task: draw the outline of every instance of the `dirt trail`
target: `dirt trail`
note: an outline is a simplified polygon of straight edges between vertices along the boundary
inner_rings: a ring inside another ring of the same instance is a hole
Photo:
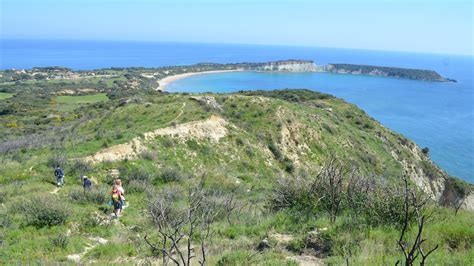
[[[186,105],[186,102],[183,102],[183,104],[181,108],[180,109],[180,113],[170,122],[173,122],[180,118],[184,113],[184,109]]]
[[[323,260],[314,256],[304,254],[300,254],[300,255],[289,256],[285,258],[288,260],[294,261],[299,264],[297,265],[304,266],[315,266],[324,265]],[[294,239],[294,236],[289,234],[271,233],[269,237],[277,241],[277,242],[280,247],[284,247]]]
[[[273,233],[269,235],[269,237],[274,239],[279,243],[287,244],[287,243],[291,242],[294,238],[294,236],[289,234],[285,234]]]
[[[288,260],[291,260],[296,262],[301,266],[315,266],[324,265],[323,261],[313,256],[305,255],[297,255],[299,256],[295,256],[287,257]]]
[[[76,254],[72,254],[67,256],[67,259],[76,263],[80,263],[82,258],[92,249],[99,245],[103,245],[108,243],[109,241],[103,238],[99,237],[89,237],[89,241],[90,240],[93,242],[91,243],[87,243],[85,247],[83,252]]]
[[[49,193],[55,195],[59,192],[60,188],[58,187],[55,188]]]
[[[88,252],[100,245],[104,245],[110,242],[110,241],[104,238],[97,236],[91,236],[87,238],[91,241],[85,244],[83,252],[74,254],[67,255],[67,260],[71,261],[77,264],[82,264],[81,260],[85,257]],[[107,224],[111,224],[109,223],[115,224],[121,227],[128,229],[119,219],[114,219],[108,216],[101,215],[96,210],[95,214],[101,223],[105,222]],[[110,173],[113,176],[118,177],[119,173],[119,169],[111,169]],[[57,187],[50,193],[55,195],[61,188]],[[65,235],[71,236],[73,230],[69,229]],[[127,201],[123,208],[124,209],[128,208],[131,205]]]

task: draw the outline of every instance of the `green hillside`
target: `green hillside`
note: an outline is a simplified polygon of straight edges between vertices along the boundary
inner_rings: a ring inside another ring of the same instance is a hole
[[[398,242],[403,224],[403,175],[408,177],[410,189],[421,198],[431,198],[422,211],[428,215],[423,232],[425,250],[440,246],[426,261],[465,266],[474,260],[474,213],[455,209],[470,192],[472,186],[449,176],[431,162],[428,154],[406,138],[382,126],[355,106],[329,95],[305,90],[258,91],[229,94],[170,94],[147,90],[95,90],[79,96],[58,96],[58,90],[40,86],[23,91],[18,86],[8,91],[16,94],[0,102],[0,151],[2,163],[0,170],[0,263],[13,264],[20,262],[51,264],[57,262],[103,264],[160,264],[163,260],[161,246],[165,234],[171,256],[183,265],[178,250],[186,253],[188,243],[195,257],[190,260],[193,265],[203,260],[200,245],[204,245],[206,264],[213,265],[295,265],[299,263],[374,265],[394,264],[403,258]],[[112,219],[108,193],[117,174],[123,179],[128,205],[120,219]],[[59,163],[65,170],[66,185],[58,190],[54,184],[53,167]],[[410,218],[406,242],[414,241],[417,228],[414,214]],[[84,192],[81,185],[82,175],[90,177],[94,183],[92,192]],[[173,235],[179,239],[175,247],[170,246]],[[331,185],[334,172],[339,185]]]

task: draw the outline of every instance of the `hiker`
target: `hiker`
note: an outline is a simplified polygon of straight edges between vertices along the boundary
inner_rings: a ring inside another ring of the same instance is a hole
[[[57,165],[54,173],[56,178],[56,182],[58,187],[63,186],[65,182],[64,181],[64,171],[59,167],[61,166]]]
[[[111,193],[112,199],[112,205],[113,203],[115,217],[118,218],[120,214],[121,210],[122,201],[122,197],[121,193],[116,185],[114,185]]]
[[[90,191],[92,187],[92,183],[90,179],[89,180],[87,176],[83,176],[83,182],[84,194],[86,191]]]
[[[122,182],[120,178],[116,178],[114,182],[115,185],[119,191],[121,195],[121,199],[120,212],[124,211],[123,210],[123,207],[125,203],[125,198],[124,193],[125,195],[124,189],[122,185]]]

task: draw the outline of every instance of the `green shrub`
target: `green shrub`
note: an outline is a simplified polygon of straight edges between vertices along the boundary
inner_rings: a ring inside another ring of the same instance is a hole
[[[404,201],[403,192],[400,187],[393,185],[389,185],[377,178],[358,177],[358,178],[348,184],[345,193],[345,207],[355,215],[364,219],[367,224],[372,226],[389,225],[401,226],[403,222],[404,212]]]
[[[334,131],[332,127],[326,123],[322,123],[324,124],[322,125],[324,129],[328,132],[332,134],[334,134]]]
[[[119,140],[117,139],[122,139],[124,135],[122,134],[124,133],[118,130],[117,129],[114,133],[114,139]]]
[[[245,153],[250,157],[254,157],[255,155],[254,151],[253,150],[251,147],[247,146],[246,148],[245,146]]]
[[[345,212],[354,216],[354,221],[361,221],[367,225],[375,226],[384,225],[390,225],[401,226],[403,222],[404,212],[404,199],[402,191],[396,186],[389,186],[379,179],[360,176],[354,176],[349,178],[345,172],[335,171],[336,165],[331,168],[323,171],[314,179],[310,179],[300,176],[280,179],[274,187],[270,202],[271,208],[276,211],[283,209],[289,209],[308,214],[315,215],[319,212],[325,212],[332,215],[333,219]]]
[[[0,228],[8,228],[12,223],[10,216],[8,214],[0,213]]]
[[[145,192],[149,185],[149,183],[145,181],[135,180],[133,180],[129,182],[127,186],[127,192],[130,193],[138,193]]]
[[[65,224],[70,214],[64,205],[64,201],[60,199],[48,197],[37,197],[37,198],[24,201],[19,208],[21,213],[25,216],[25,220],[27,225],[31,225],[37,227],[53,226],[58,225]]]
[[[283,155],[277,146],[274,142],[270,142],[268,145],[268,149],[271,151],[274,156],[276,160],[281,161],[279,160],[283,160]]]
[[[8,194],[4,191],[0,191],[0,204],[3,203],[5,203],[8,197]]]
[[[441,235],[448,245],[450,249],[454,250],[459,249],[469,250],[474,244],[474,230],[472,226],[466,226],[463,224],[451,224],[451,225],[440,228]]]
[[[133,181],[148,182],[156,178],[154,174],[142,169],[138,168],[126,169],[128,168],[122,168],[124,169],[120,169],[120,171],[123,183],[127,186]]]
[[[400,226],[403,224],[404,206],[404,199],[401,193],[399,194],[395,188],[390,188],[377,188],[374,190],[367,193],[366,197],[353,211],[360,215],[364,215],[367,224],[374,226],[385,225],[391,225]]]
[[[146,150],[148,151],[143,151],[140,155],[140,157],[146,160],[153,161],[155,161],[157,157],[155,153],[151,151]]]
[[[63,154],[56,154],[48,158],[47,165],[50,167],[55,167],[58,165],[60,165],[62,167],[64,167],[66,165],[67,161],[67,157]]]
[[[276,90],[266,91],[262,90],[250,91],[238,91],[239,94],[250,96],[259,96],[270,97],[280,99],[291,102],[304,102],[316,100],[321,100],[335,98],[331,95],[304,89],[285,89],[283,90]]]
[[[288,250],[296,253],[300,253],[305,248],[305,244],[303,240],[298,238],[290,241],[286,247]]]
[[[170,148],[174,146],[174,142],[169,138],[163,138],[162,141],[162,145],[167,148]]]
[[[171,182],[175,182],[179,181],[183,178],[181,173],[176,169],[170,168],[166,168],[168,169],[165,169],[160,173],[159,178],[161,181],[166,183]]]
[[[88,163],[82,160],[74,160],[72,164],[71,165],[70,171],[78,176],[79,178],[93,171],[93,170],[92,166]]]
[[[199,144],[196,140],[192,139],[188,140],[187,139],[186,143],[188,147],[189,148],[196,151],[200,149],[200,145]]]
[[[249,258],[251,258],[252,254],[248,251],[234,251],[232,252],[227,252],[218,260],[217,265],[219,266],[244,265],[245,265]]]
[[[69,243],[69,239],[67,235],[65,234],[60,234],[58,235],[53,237],[49,237],[49,242],[55,247],[61,248],[63,249],[67,248],[67,247]]]
[[[229,227],[227,228],[220,233],[227,238],[232,239],[234,239],[238,237],[239,233],[237,229],[238,228],[233,227]]]
[[[108,260],[111,258],[115,258],[123,256],[133,257],[137,255],[136,246],[131,243],[110,243],[110,242],[104,245],[100,245],[90,251],[86,255],[86,259],[104,259]]]
[[[297,176],[298,177],[287,178],[283,178],[277,181],[279,182],[274,186],[272,196],[270,199],[270,205],[272,209],[276,211],[287,208],[306,212],[310,212],[314,211],[318,204],[318,201],[310,191],[311,184],[306,180],[302,178]]]
[[[239,136],[235,141],[238,146],[243,146],[244,144],[244,142]]]
[[[283,161],[284,167],[285,167],[285,171],[289,173],[293,173],[295,169],[294,163],[288,158],[286,156]]]
[[[99,220],[97,216],[87,216],[89,217],[85,217],[82,221],[82,223],[81,227],[85,228],[85,229],[89,230],[94,227],[100,226],[100,218]]]
[[[429,148],[428,147],[424,147],[422,150],[422,153],[426,155],[430,154],[429,153]]]
[[[79,189],[80,188],[75,189],[69,193],[69,197],[71,200],[83,203],[89,203],[102,204],[106,202],[109,198],[108,190],[106,187],[98,188],[93,187],[91,190],[87,190]]]

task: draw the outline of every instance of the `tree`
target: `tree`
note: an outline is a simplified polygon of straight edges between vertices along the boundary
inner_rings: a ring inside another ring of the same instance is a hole
[[[330,216],[331,222],[335,222],[337,216],[339,215],[343,208],[343,203],[345,195],[345,191],[344,187],[348,180],[352,179],[356,172],[356,168],[351,168],[348,163],[344,163],[335,157],[331,156],[326,162],[311,186],[312,195],[320,195],[319,200],[321,205],[323,205],[324,209],[328,211]]]
[[[428,155],[429,151],[429,148],[428,147],[424,147],[422,150],[422,153],[426,155]]]
[[[153,242],[145,235],[144,241],[148,244],[152,251],[153,255],[158,256],[161,254],[163,265],[167,265],[170,260],[175,264],[186,266],[191,264],[192,259],[196,257],[196,251],[193,246],[193,242],[199,234],[199,252],[200,254],[199,265],[206,265],[207,241],[211,235],[211,227],[220,213],[220,208],[215,201],[209,201],[201,182],[198,186],[190,188],[185,199],[185,207],[178,207],[174,206],[177,201],[174,195],[175,193],[164,190],[155,200],[149,204],[149,214],[158,231],[158,241]],[[181,244],[184,240],[185,244]]]
[[[407,178],[405,176],[403,177],[405,188],[405,199],[404,204],[405,208],[404,217],[404,222],[403,226],[398,243],[403,254],[405,258],[405,265],[408,266],[414,265],[415,260],[421,255],[420,265],[425,265],[426,260],[428,256],[434,252],[438,248],[438,244],[427,252],[424,251],[422,245],[426,240],[422,236],[424,225],[426,220],[426,216],[422,212],[423,207],[428,203],[429,197],[424,197],[426,198],[420,200],[420,197],[414,191],[409,189],[408,184]],[[416,237],[414,241],[411,245],[404,240],[406,232],[410,223],[411,217],[415,217],[417,223],[418,229]],[[400,260],[396,262],[396,265],[400,264]]]

